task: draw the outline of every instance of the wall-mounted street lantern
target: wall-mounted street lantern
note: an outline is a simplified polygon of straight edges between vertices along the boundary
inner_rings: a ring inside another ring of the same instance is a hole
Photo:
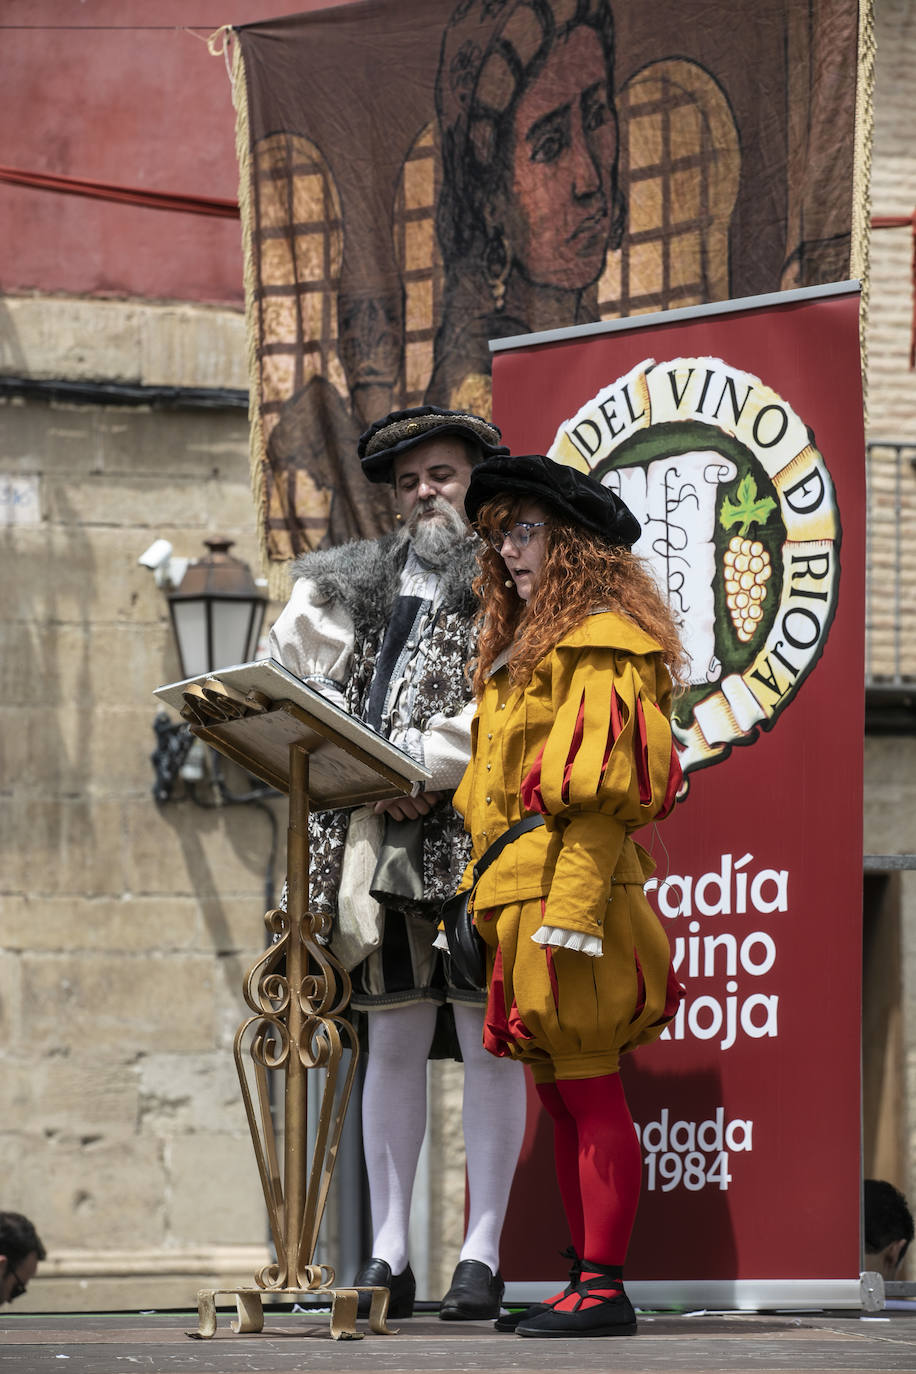
[[[155,572],[157,584],[166,592],[183,679],[250,661],[255,657],[268,599],[265,591],[257,585],[247,564],[229,554],[233,541],[216,536],[206,539],[207,556],[190,562],[173,558],[170,544],[158,539],[138,560]],[[255,781],[244,793],[232,793],[225,782],[219,755],[193,736],[185,722],[175,722],[162,710],[155,717],[156,748],[150,756],[155,775],[153,794],[159,804],[179,799],[173,793],[179,778],[185,787],[178,793],[201,807],[217,807],[243,802],[262,806],[275,830],[274,814],[263,804],[265,798],[276,795],[274,790]],[[276,841],[274,833],[266,883],[270,885]]]
[[[252,660],[255,654],[267,604],[266,594],[258,588],[247,564],[228,553],[234,541],[214,536],[204,541],[209,555],[190,563],[176,588],[168,592],[168,601],[183,677],[188,678]]]

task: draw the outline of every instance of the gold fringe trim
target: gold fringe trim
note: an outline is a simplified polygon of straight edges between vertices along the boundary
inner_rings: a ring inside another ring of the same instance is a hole
[[[869,255],[871,228],[871,201],[870,186],[874,128],[874,101],[876,44],[874,0],[860,0],[857,70],[855,127],[850,275],[861,281],[862,289],[859,327],[864,410],[866,426],[868,420],[867,397],[867,328],[870,298]]]
[[[289,598],[291,589],[290,570],[290,561],[282,561],[268,560],[266,554],[262,552],[262,565],[266,563],[264,574],[267,580],[269,597],[271,601],[280,603],[279,610],[285,605]],[[263,520],[259,520],[259,532],[262,548],[266,546],[266,527]]]
[[[239,200],[241,223],[249,395],[249,454],[251,487],[254,500],[261,570],[266,575],[270,599],[286,602],[289,593],[288,570],[285,564],[278,565],[269,561],[267,539],[268,495],[265,477],[266,454],[260,410],[260,372],[258,351],[259,317],[254,249],[254,218],[253,171],[246,76],[242,44],[225,28],[212,37],[225,34],[221,50],[228,55],[231,70],[232,96],[236,114],[235,142],[239,171]]]

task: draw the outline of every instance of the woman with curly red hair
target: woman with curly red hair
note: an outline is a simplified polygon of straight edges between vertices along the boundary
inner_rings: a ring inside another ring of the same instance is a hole
[[[675,1013],[682,991],[673,973],[667,937],[642,888],[655,866],[630,833],[669,812],[681,779],[669,722],[673,678],[683,673],[684,657],[674,619],[645,566],[630,550],[640,526],[618,497],[581,472],[538,455],[486,461],[474,469],[465,506],[485,545],[475,586],[482,603],[471,762],[454,799],[472,839],[474,923],[487,945],[488,997],[484,1044],[494,1054],[518,1059],[530,1065],[540,1099],[553,1120],[557,1177],[576,1255],[567,1289],[515,1318],[501,1317],[496,1327],[526,1336],[618,1335],[636,1331],[635,1315],[622,1286],[622,1268],[639,1198],[641,1154],[618,1074],[620,1054],[656,1038]]]

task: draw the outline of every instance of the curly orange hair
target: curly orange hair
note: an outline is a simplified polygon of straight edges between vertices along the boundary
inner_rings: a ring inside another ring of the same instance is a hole
[[[499,496],[482,506],[476,527],[484,542],[477,558],[481,570],[472,587],[480,600],[478,653],[474,668],[473,689],[479,698],[491,667],[498,655],[511,645],[508,666],[511,681],[518,686],[528,684],[536,664],[570,631],[598,608],[610,609],[631,620],[658,643],[675,684],[683,681],[688,664],[675,620],[644,560],[629,550],[610,543],[581,526],[570,524],[545,502],[547,547],[535,589],[528,604],[521,600],[513,584],[506,586],[506,566],[500,556],[486,541],[488,535],[511,527],[517,521],[523,503],[514,497]]]

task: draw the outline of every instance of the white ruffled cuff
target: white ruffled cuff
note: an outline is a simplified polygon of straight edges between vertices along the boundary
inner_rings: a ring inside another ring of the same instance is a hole
[[[540,945],[549,945],[553,947],[560,947],[585,954],[591,957],[600,957],[603,953],[603,941],[601,936],[580,932],[569,931],[565,929],[543,924],[531,937],[532,941]]]
[[[447,938],[444,930],[440,930],[437,935],[433,943],[433,948],[448,953],[448,947]]]

